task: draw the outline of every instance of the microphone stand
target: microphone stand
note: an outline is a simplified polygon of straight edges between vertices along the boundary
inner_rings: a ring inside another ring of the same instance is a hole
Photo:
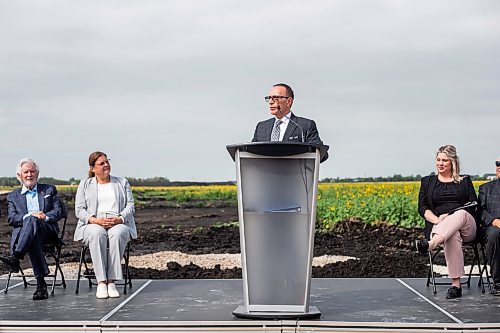
[[[301,131],[301,135],[302,141],[300,142],[304,143],[304,133],[303,129],[298,123],[293,120],[287,115],[285,115],[281,113],[281,109],[279,105],[277,107],[278,111],[282,116],[286,118],[298,127]]]

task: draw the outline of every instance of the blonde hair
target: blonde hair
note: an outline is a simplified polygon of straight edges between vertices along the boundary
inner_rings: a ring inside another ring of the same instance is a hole
[[[439,153],[445,153],[450,160],[452,165],[451,171],[452,175],[452,177],[456,182],[460,182],[464,177],[460,176],[460,163],[459,158],[457,154],[455,146],[451,145],[445,145],[440,147],[439,146],[436,156],[436,158]]]

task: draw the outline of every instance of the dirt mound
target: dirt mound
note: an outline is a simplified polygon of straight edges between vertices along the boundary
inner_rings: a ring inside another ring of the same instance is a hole
[[[417,229],[404,229],[386,225],[369,226],[361,222],[344,222],[337,225],[334,231],[317,233],[315,237],[314,255],[345,255],[360,258],[356,260],[350,260],[313,268],[313,277],[426,277],[427,257],[416,254],[412,247],[412,241],[421,235],[421,231]],[[240,253],[239,229],[233,226],[228,227],[211,227],[207,229],[181,230],[156,228],[148,231],[148,235],[140,237],[134,244],[134,255],[139,255],[152,241],[162,250],[170,250],[193,254],[218,253]],[[182,266],[174,262],[165,263],[166,270],[141,269],[133,270],[134,277],[158,279],[156,278],[241,278],[241,269],[237,268],[223,270],[217,266],[212,269],[202,268],[194,264]]]
[[[412,247],[412,241],[422,236],[422,231],[418,229],[404,229],[383,224],[377,225],[368,225],[358,221],[338,223],[331,232],[318,232],[315,236],[314,256],[341,255],[354,257],[359,259],[330,264],[320,267],[313,267],[313,277],[425,277],[427,258],[416,254]],[[139,255],[165,251],[177,251],[189,254],[240,253],[239,229],[231,223],[238,220],[237,207],[183,207],[151,208],[137,209],[136,216],[139,238],[133,242],[131,255]],[[193,264],[182,266],[175,262],[165,263],[165,270],[145,269],[132,269],[133,278],[163,279],[192,278],[241,278],[241,268],[222,269],[218,266],[211,268],[202,268]],[[81,247],[80,243],[71,241],[77,221],[70,206],[67,230],[66,243],[62,255],[62,262],[78,262]],[[11,230],[6,221],[6,202],[0,199],[2,214],[0,218],[0,252],[3,256],[8,253]],[[0,274],[6,272],[0,268]]]

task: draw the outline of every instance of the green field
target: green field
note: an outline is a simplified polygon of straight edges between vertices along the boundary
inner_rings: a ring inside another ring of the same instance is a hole
[[[337,222],[352,219],[358,219],[366,223],[384,222],[405,227],[423,226],[423,221],[417,212],[417,204],[420,182],[380,182],[376,183],[336,183],[320,184],[317,209],[317,228],[326,230],[330,228]],[[150,202],[160,201],[168,203],[172,206],[185,204],[189,204],[201,207],[214,204],[232,206],[237,206],[236,186],[228,185],[215,185],[211,186],[159,187],[132,187],[137,206],[147,206]],[[76,186],[58,186],[59,191],[76,193]],[[474,182],[476,189],[484,181]],[[0,188],[0,190],[8,190],[8,188]]]

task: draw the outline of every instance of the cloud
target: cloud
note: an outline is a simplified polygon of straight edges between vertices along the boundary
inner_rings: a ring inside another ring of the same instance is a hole
[[[455,143],[468,173],[491,172],[489,154],[498,155],[495,133],[500,101],[497,92],[500,74],[500,4],[495,1],[449,1],[416,3],[412,1],[255,1],[248,3],[219,0],[210,2],[156,1],[25,1],[2,3],[0,10],[0,35],[3,45],[0,57],[0,146],[7,166],[0,166],[0,175],[8,176],[18,159],[28,154],[42,159],[49,175],[60,178],[83,177],[87,154],[96,149],[106,150],[113,157],[116,174],[139,177],[165,176],[171,179],[206,180],[234,179],[234,166],[225,149],[226,144],[251,140],[255,123],[269,116],[263,97],[274,82],[289,82],[296,90],[295,113],[317,120],[322,139],[332,147],[332,158],[322,166],[322,177],[428,173],[433,167],[433,153],[442,143]]]

